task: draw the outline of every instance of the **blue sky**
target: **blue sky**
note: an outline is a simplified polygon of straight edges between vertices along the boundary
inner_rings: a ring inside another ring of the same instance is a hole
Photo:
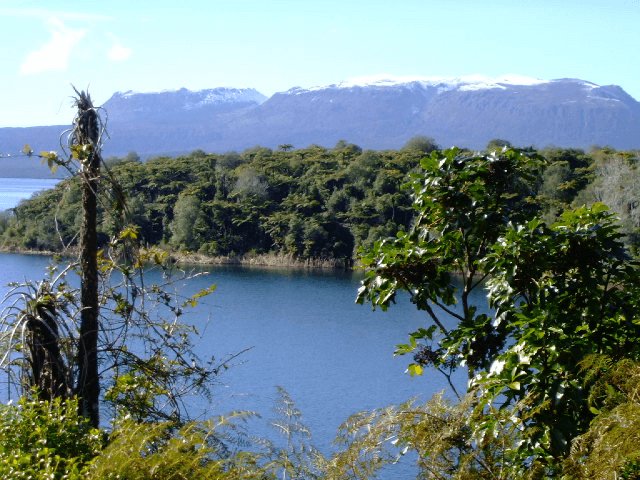
[[[493,77],[514,74],[545,79],[574,77],[600,84],[618,84],[640,101],[640,0],[492,0],[338,0],[182,0],[144,2],[127,0],[39,1],[0,0],[0,57],[2,61],[0,126],[21,126],[69,123],[72,116],[70,83],[81,89],[88,88],[99,106],[116,91],[154,91],[181,88],[200,89],[222,86],[253,87],[267,95],[296,86],[309,87],[376,75],[434,77],[457,77],[477,74]]]

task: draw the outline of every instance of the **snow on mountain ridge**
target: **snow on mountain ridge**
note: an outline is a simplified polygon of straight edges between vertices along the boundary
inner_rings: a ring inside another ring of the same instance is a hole
[[[482,75],[473,75],[457,77],[432,77],[379,75],[353,78],[336,84],[321,86],[314,86],[309,88],[295,87],[285,92],[286,94],[299,95],[303,93],[333,89],[348,89],[360,87],[377,87],[381,88],[403,86],[408,87],[415,85],[424,88],[437,88],[439,93],[456,90],[461,91],[471,91],[491,89],[499,89],[503,90],[511,86],[533,86],[547,84],[559,81],[571,81],[582,84],[586,88],[593,89],[599,86],[591,82],[574,79],[567,79],[547,80],[513,74],[509,74],[499,77],[490,77]]]
[[[256,90],[251,88],[242,89],[222,88],[217,88],[195,92],[193,93],[201,94],[201,98],[195,102],[185,104],[185,109],[191,109],[200,107],[205,105],[235,102],[253,102],[260,104],[266,100],[266,97]]]
[[[457,89],[466,86],[472,87],[472,89],[491,88],[495,88],[499,85],[534,85],[549,82],[546,80],[512,74],[496,77],[496,78],[483,75],[472,75],[457,77],[440,77],[436,76],[430,77],[409,77],[411,76],[398,77],[386,75],[377,75],[369,77],[362,77],[350,79],[338,85],[346,87],[357,86],[389,86],[406,84],[411,83],[417,83],[427,86],[448,87],[451,89]]]
[[[191,109],[210,104],[215,104],[237,102],[255,102],[259,104],[266,100],[265,96],[253,88],[235,88],[219,87],[217,88],[194,91],[185,88],[164,90],[157,92],[139,92],[131,90],[115,93],[113,97],[119,97],[123,99],[130,99],[138,97],[162,95],[179,95],[185,97],[184,109]]]

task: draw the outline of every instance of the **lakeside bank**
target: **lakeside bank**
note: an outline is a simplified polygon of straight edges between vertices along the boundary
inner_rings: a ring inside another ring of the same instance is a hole
[[[301,259],[289,254],[280,254],[272,253],[230,256],[208,256],[200,253],[165,250],[169,256],[171,262],[178,265],[191,266],[204,266],[209,265],[255,267],[260,268],[314,269],[351,271],[357,268],[358,264],[355,260],[346,258],[340,259],[316,258]],[[78,252],[74,249],[68,249],[63,252],[58,252],[46,250],[20,249],[20,248],[0,246],[0,253],[11,253],[28,255],[55,256],[66,258],[77,256]]]

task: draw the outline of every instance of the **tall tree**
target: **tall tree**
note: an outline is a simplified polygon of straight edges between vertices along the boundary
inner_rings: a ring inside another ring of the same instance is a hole
[[[22,395],[29,396],[35,391],[41,400],[78,396],[78,412],[97,428],[100,421],[100,393],[104,392],[103,400],[114,406],[116,415],[127,415],[140,420],[157,419],[181,421],[188,416],[182,399],[195,391],[208,394],[208,384],[225,362],[216,362],[213,358],[203,361],[194,353],[191,334],[196,333],[195,327],[182,324],[180,320],[185,308],[195,305],[199,298],[213,291],[213,287],[205,289],[188,298],[166,293],[166,282],[161,286],[138,281],[144,274],[143,269],[154,265],[166,269],[166,252],[139,248],[138,227],[128,224],[130,211],[121,189],[106,166],[101,173],[101,136],[103,129],[98,113],[87,93],[77,91],[77,113],[69,137],[69,154],[62,158],[54,152],[41,152],[39,156],[53,169],[60,166],[68,169],[81,194],[80,258],[59,271],[59,265],[50,266],[48,280],[14,285],[8,295],[14,299],[0,314],[0,336],[4,339],[0,364],[18,384]],[[118,205],[119,213],[114,214],[114,236],[98,245],[97,217],[99,204],[103,207],[109,204]],[[79,293],[67,278],[68,272],[75,272],[79,265],[80,281]],[[143,352],[130,343],[132,338],[140,339],[146,347]],[[111,182],[111,188],[99,191],[100,180]],[[104,376],[107,385],[101,386],[100,372],[109,372]]]
[[[563,213],[558,221],[549,226],[536,219],[522,225],[510,226],[485,259],[484,267],[492,273],[487,285],[490,301],[495,310],[492,324],[502,326],[509,340],[493,359],[489,369],[479,373],[471,384],[479,387],[483,405],[495,404],[512,408],[518,429],[524,427],[522,447],[524,458],[537,448],[557,460],[569,454],[572,439],[587,430],[594,414],[587,401],[589,377],[584,371],[583,361],[592,355],[606,355],[616,362],[625,359],[640,360],[640,323],[638,318],[640,274],[639,263],[631,257],[621,240],[623,236],[614,217],[603,204],[595,204],[590,208],[583,207]],[[486,425],[494,420],[484,419]]]
[[[80,176],[82,184],[82,202],[83,220],[80,237],[81,295],[81,318],[78,357],[78,379],[76,390],[79,400],[80,413],[89,419],[94,428],[99,425],[99,394],[100,390],[98,366],[98,339],[99,320],[97,247],[97,200],[101,161],[100,142],[100,120],[88,92],[75,90],[78,96],[76,100],[77,112],[71,139],[72,154],[80,161]]]

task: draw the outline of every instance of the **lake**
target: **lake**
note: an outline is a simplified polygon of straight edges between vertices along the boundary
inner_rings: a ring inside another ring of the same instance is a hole
[[[0,178],[0,211],[15,207],[21,200],[29,198],[35,193],[47,189],[52,188],[61,180],[57,179],[42,179],[20,178]]]
[[[181,293],[190,294],[214,282],[218,289],[203,301],[189,318],[201,328],[202,335],[196,344],[200,354],[221,357],[249,348],[220,379],[222,383],[213,388],[213,403],[207,405],[209,412],[215,414],[238,410],[251,410],[262,414],[262,426],[270,419],[277,396],[276,386],[283,386],[293,398],[313,436],[313,443],[325,452],[329,451],[338,426],[353,413],[401,402],[414,396],[424,400],[440,390],[449,391],[445,379],[435,372],[415,379],[404,373],[410,357],[393,357],[394,345],[407,342],[408,333],[425,325],[425,317],[405,298],[387,312],[373,312],[369,306],[356,305],[354,301],[360,278],[359,273],[347,272],[263,269],[231,267],[213,267],[208,273],[179,286]],[[0,253],[0,294],[4,294],[8,282],[42,278],[49,257]],[[464,372],[459,372],[455,382],[463,387],[466,380]],[[265,427],[258,427],[260,435]]]

